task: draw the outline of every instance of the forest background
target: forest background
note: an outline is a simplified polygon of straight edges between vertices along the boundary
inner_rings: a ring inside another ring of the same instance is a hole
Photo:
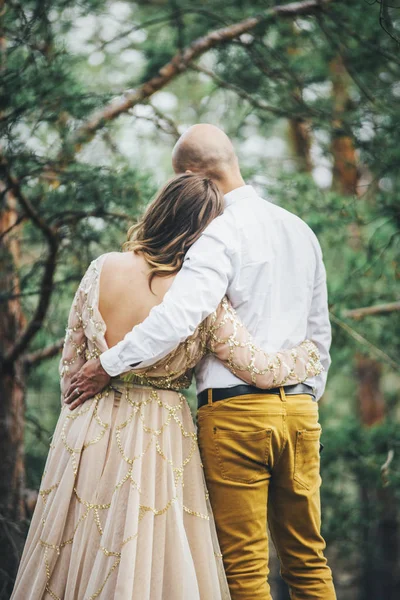
[[[8,598],[42,473],[51,435],[59,412],[58,361],[68,311],[77,284],[92,258],[122,246],[127,229],[171,173],[170,154],[177,137],[192,123],[207,122],[221,126],[235,143],[245,179],[265,198],[301,216],[319,237],[327,267],[330,311],[333,330],[332,363],[326,392],[319,406],[323,429],[322,478],[323,530],[340,600],[392,600],[400,598],[400,382],[399,371],[400,111],[400,1],[305,0],[291,3],[259,0],[206,0],[198,3],[182,0],[113,1],[109,0],[0,0],[0,599]],[[271,559],[274,599],[286,600],[289,593],[279,577],[276,557]],[[194,408],[194,390],[189,391],[189,400]]]

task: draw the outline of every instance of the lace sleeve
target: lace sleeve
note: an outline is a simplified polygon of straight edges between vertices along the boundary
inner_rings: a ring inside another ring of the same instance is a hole
[[[207,319],[206,328],[206,341],[207,349],[217,356],[231,372],[243,380],[262,389],[266,389],[278,386],[303,382],[309,377],[318,375],[323,369],[317,347],[312,341],[306,340],[296,347],[275,353],[268,354],[255,345],[251,336],[226,298],[224,298],[216,312]]]
[[[80,369],[86,361],[87,339],[85,333],[85,325],[84,312],[85,300],[87,293],[85,292],[86,286],[93,276],[93,262],[85,274],[76,292],[70,311],[66,331],[62,355],[59,366],[61,397],[61,405],[63,405],[64,396],[70,384],[71,379]]]

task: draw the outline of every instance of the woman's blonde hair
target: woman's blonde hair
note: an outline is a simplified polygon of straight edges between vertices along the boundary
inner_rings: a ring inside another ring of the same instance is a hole
[[[150,289],[154,276],[166,277],[177,273],[181,268],[185,254],[211,221],[223,212],[224,204],[223,195],[212,180],[199,174],[185,173],[174,178],[161,189],[147,208],[142,218],[128,230],[127,239],[123,247],[124,251],[130,251],[141,253],[150,267],[149,280]]]

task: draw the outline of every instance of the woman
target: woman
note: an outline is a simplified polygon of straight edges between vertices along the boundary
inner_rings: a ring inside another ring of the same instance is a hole
[[[256,347],[227,299],[223,299],[217,311],[203,322],[192,336],[152,367],[131,371],[113,380],[105,391],[72,410],[64,405],[53,437],[40,491],[12,598],[18,600],[47,598],[73,600],[100,598],[126,600],[207,600],[228,599],[229,595],[204,482],[196,435],[189,408],[180,390],[190,386],[194,366],[208,352],[213,352],[231,370],[245,381],[263,388],[302,381],[322,370],[317,350],[312,342],[306,341],[296,348],[269,355]],[[77,291],[70,314],[60,370],[62,399],[72,377],[88,358],[97,356],[120,340],[160,302],[181,266],[185,254],[207,225],[223,211],[223,197],[213,182],[199,175],[185,174],[175,178],[164,187],[149,207],[140,223],[130,230],[124,253],[105,254],[92,262]]]

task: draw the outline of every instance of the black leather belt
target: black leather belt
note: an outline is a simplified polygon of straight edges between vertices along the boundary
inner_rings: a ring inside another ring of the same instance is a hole
[[[268,389],[261,389],[254,386],[244,384],[226,388],[212,388],[212,402],[238,396],[254,394],[261,395],[267,395],[271,394],[276,395],[280,395],[280,389],[279,387]],[[286,395],[292,395],[307,394],[311,396],[315,399],[315,395],[312,387],[303,383],[298,384],[283,386]],[[198,408],[200,408],[208,403],[208,389],[204,390],[197,396],[198,400]]]

